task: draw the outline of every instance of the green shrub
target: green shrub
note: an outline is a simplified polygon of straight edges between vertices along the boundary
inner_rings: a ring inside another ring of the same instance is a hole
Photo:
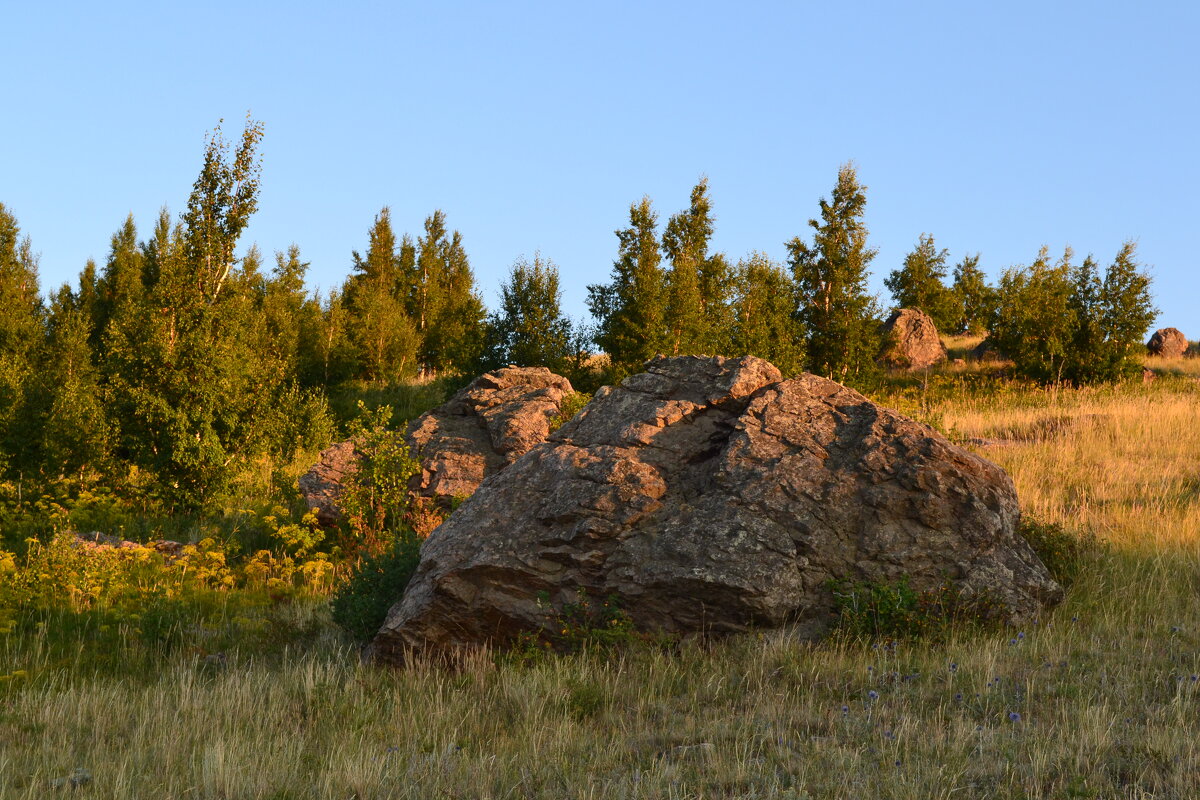
[[[363,558],[354,569],[350,577],[334,594],[331,607],[333,621],[358,641],[367,641],[379,630],[391,606],[400,598],[419,563],[419,551],[422,540],[409,531],[396,536],[392,546],[380,554]]]
[[[410,504],[409,480],[421,471],[419,463],[411,457],[402,430],[388,427],[393,411],[386,405],[371,411],[360,404],[361,416],[351,424],[350,432],[358,454],[358,468],[344,477],[344,488],[340,503],[353,536],[343,543],[345,552],[361,552],[367,555],[374,555],[385,550],[389,540],[388,531],[401,527]]]
[[[999,608],[993,599],[985,596],[964,596],[953,583],[945,582],[933,589],[921,590],[913,588],[907,576],[895,582],[857,582],[846,580],[831,582],[837,613],[836,632],[854,637],[904,639],[944,640],[953,629],[965,627],[984,628],[992,626],[999,617]]]
[[[575,392],[563,400],[559,413],[552,419],[550,427],[551,432],[555,431],[571,419],[591,401],[593,395],[581,392]]]
[[[1086,562],[1099,551],[1099,542],[1093,534],[1075,534],[1056,523],[1046,523],[1026,514],[1022,516],[1018,531],[1031,546],[1056,581],[1065,588],[1070,587],[1075,581]]]

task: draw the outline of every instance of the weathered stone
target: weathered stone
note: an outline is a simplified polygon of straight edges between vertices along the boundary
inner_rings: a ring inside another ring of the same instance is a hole
[[[1154,356],[1171,358],[1183,356],[1187,352],[1189,344],[1185,335],[1179,330],[1172,327],[1156,330],[1147,343],[1147,348],[1150,355]]]
[[[1031,617],[1063,594],[1027,543],[1016,533],[1019,511],[1014,486],[1004,470],[914,422],[836,383],[809,374],[782,382],[778,369],[763,360],[683,357],[656,360],[617,387],[602,389],[585,411],[486,483],[426,540],[417,572],[374,641],[372,655],[383,662],[400,662],[411,652],[448,656],[482,644],[504,645],[523,632],[548,632],[553,620],[539,598],[560,607],[584,592],[593,599],[614,596],[637,628],[674,633],[725,633],[794,623],[801,635],[820,635],[833,618],[832,580],[894,581],[906,576],[918,590],[951,581],[965,594],[994,599],[1009,620]]]
[[[483,374],[445,403],[422,415],[410,424],[406,437],[411,455],[419,461],[421,469],[410,484],[414,494],[441,502],[470,495],[486,477],[499,471],[545,439],[566,398],[574,393],[569,381],[543,367],[508,367]],[[309,508],[316,508],[319,524],[330,528],[343,517],[339,504],[346,476],[357,469],[358,455],[352,441],[336,444],[321,453],[319,463],[299,479],[299,488]]]
[[[339,504],[344,490],[344,481],[349,474],[357,470],[358,456],[353,441],[345,441],[334,445],[321,452],[317,464],[298,480],[299,489],[309,509],[315,509],[319,524],[326,527],[332,527],[340,521],[343,514]]]
[[[481,375],[447,402],[421,416],[410,425],[407,437],[412,455],[420,461],[421,473],[413,479],[412,488],[422,496],[444,499],[471,495],[485,478],[503,469],[545,439],[566,398],[574,393],[570,381],[543,367],[507,367]]]
[[[923,369],[946,360],[947,352],[932,319],[920,309],[905,309],[895,311],[882,326],[883,346],[879,358],[880,362],[892,367],[914,370]]]

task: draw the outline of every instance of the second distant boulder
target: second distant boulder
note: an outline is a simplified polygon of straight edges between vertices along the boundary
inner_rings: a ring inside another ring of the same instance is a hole
[[[914,370],[923,369],[946,360],[947,352],[932,319],[921,310],[908,308],[895,311],[882,327],[884,345],[879,358],[880,362],[890,367]]]
[[[1150,355],[1160,357],[1171,358],[1183,356],[1186,352],[1189,345],[1186,336],[1176,328],[1170,327],[1157,330],[1148,341],[1147,346]]]

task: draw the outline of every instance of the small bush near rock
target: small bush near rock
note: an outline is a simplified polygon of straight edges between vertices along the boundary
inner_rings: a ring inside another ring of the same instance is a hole
[[[1022,517],[1019,532],[1035,551],[1054,579],[1066,589],[1073,584],[1088,559],[1096,554],[1101,544],[1093,534],[1078,534],[1068,531],[1060,524],[1043,522],[1027,514]]]
[[[418,565],[421,539],[411,532],[405,532],[397,535],[391,547],[379,554],[363,558],[356,567],[349,578],[333,595],[331,609],[333,621],[358,641],[367,641],[379,630],[391,605],[401,596]]]
[[[987,596],[966,597],[952,584],[947,582],[934,589],[916,590],[906,577],[898,581],[889,583],[838,581],[831,584],[837,612],[835,632],[854,638],[879,639],[918,639],[936,641],[944,640],[953,629],[966,627],[987,628],[997,625],[1003,608]]]
[[[591,393],[575,392],[563,399],[559,413],[550,422],[550,432],[554,432],[572,418],[590,402],[593,396]]]
[[[408,511],[410,498],[408,481],[421,470],[419,463],[411,457],[402,430],[391,429],[388,424],[393,412],[390,407],[384,406],[372,411],[360,405],[361,414],[349,430],[358,454],[358,467],[344,476],[344,487],[339,501],[344,511],[349,534],[340,541],[344,552],[371,556],[384,551],[389,541],[389,529],[400,524]]]

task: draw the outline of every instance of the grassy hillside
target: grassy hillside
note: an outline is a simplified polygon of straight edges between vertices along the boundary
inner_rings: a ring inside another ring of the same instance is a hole
[[[269,575],[226,591],[213,563],[209,583],[173,573],[175,593],[155,594],[159,605],[132,612],[138,592],[164,579],[155,572],[121,574],[127,597],[105,608],[86,602],[0,621],[0,798],[46,798],[52,787],[95,798],[542,798],[1184,798],[1200,796],[1200,387],[1196,360],[1154,364],[1163,373],[1153,384],[1057,391],[1014,386],[962,367],[891,383],[878,398],[934,425],[1009,470],[1027,512],[1096,539],[1064,604],[1025,630],[953,631],[940,643],[842,638],[815,645],[795,641],[782,631],[681,648],[640,645],[568,656],[483,654],[456,673],[423,666],[396,673],[361,666],[354,648],[328,623],[324,577],[271,584]]]

